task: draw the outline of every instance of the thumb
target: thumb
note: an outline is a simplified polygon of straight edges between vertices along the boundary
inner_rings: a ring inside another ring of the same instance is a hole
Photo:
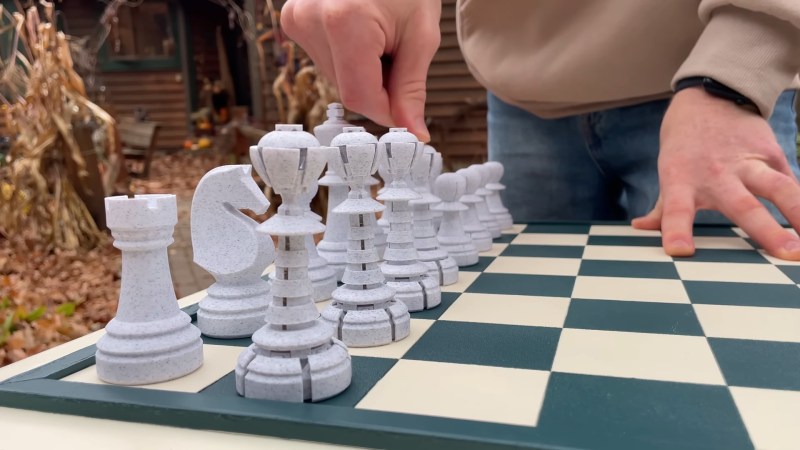
[[[427,128],[424,117],[426,96],[426,82],[428,69],[440,42],[438,28],[434,30],[407,30],[394,53],[389,75],[387,88],[392,118],[398,127],[405,127],[422,141],[427,143],[430,139],[430,134]]]

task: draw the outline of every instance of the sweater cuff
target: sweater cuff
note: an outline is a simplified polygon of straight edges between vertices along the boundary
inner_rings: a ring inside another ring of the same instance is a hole
[[[765,14],[729,6],[714,9],[706,27],[689,55],[677,72],[672,81],[673,88],[678,80],[689,77],[698,76],[710,77],[748,97],[757,105],[765,119],[771,116],[777,99],[782,92],[791,86],[800,65],[800,30],[787,21]]]

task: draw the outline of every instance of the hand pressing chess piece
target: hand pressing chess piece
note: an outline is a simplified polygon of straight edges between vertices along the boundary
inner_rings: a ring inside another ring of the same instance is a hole
[[[395,300],[395,290],[387,286],[379,265],[379,258],[374,245],[374,225],[370,220],[374,213],[385,209],[383,205],[372,199],[366,185],[370,176],[376,169],[378,153],[377,139],[373,138],[373,142],[341,145],[330,149],[329,166],[350,185],[349,197],[337,206],[335,213],[349,216],[350,227],[348,237],[350,243],[347,255],[347,265],[342,280],[344,284],[333,291],[333,302],[323,311],[322,316],[336,331],[337,337],[350,347],[368,347],[384,345],[406,338],[410,332],[410,318],[408,308],[403,302]],[[346,129],[345,133],[366,133],[358,129]]]
[[[458,200],[465,194],[466,186],[466,180],[459,173],[446,173],[437,177],[434,183],[435,190],[442,200],[440,204],[434,206],[434,209],[442,212],[442,221],[438,231],[437,238],[441,247],[455,260],[459,267],[471,266],[479,263],[479,252],[470,236],[464,231],[461,214],[469,209]]]
[[[107,224],[114,237],[114,246],[122,251],[122,281],[116,315],[105,327],[106,333],[97,341],[96,366],[98,378],[109,383],[127,385],[139,385],[166,381],[184,376],[198,369],[203,364],[203,348],[200,332],[191,322],[189,315],[179,309],[172,282],[166,247],[173,242],[172,236],[177,220],[177,205],[175,195],[150,194],[146,195],[107,197],[105,201]]]
[[[492,193],[486,196],[486,201],[489,212],[493,215],[502,230],[510,230],[513,226],[513,219],[509,211],[502,202],[500,191],[507,189],[501,182],[504,171],[504,167],[500,162],[494,161],[489,161],[484,163],[484,167],[488,168],[489,177],[485,188]]]
[[[346,345],[334,337],[334,330],[321,319],[312,299],[313,288],[308,273],[308,254],[305,243],[305,236],[323,232],[325,227],[316,220],[307,216],[302,197],[312,182],[318,178],[326,164],[327,147],[295,148],[264,147],[260,145],[251,149],[255,168],[260,176],[283,199],[278,213],[259,226],[257,230],[279,237],[272,282],[272,300],[266,315],[266,324],[252,335],[253,344],[240,354],[235,371],[237,394],[250,398],[296,402],[319,401],[337,395],[349,386],[352,376],[351,360]]]
[[[421,155],[413,164],[411,170],[411,177],[415,190],[422,198],[409,201],[413,211],[413,225],[414,241],[420,262],[427,266],[429,275],[437,280],[440,286],[452,285],[458,281],[459,275],[458,265],[454,259],[449,256],[447,251],[440,248],[434,225],[434,214],[431,207],[442,201],[430,192],[429,185],[431,175],[436,170],[435,163],[435,150],[429,146],[425,146]]]
[[[264,324],[264,318],[269,302],[269,283],[262,279],[263,272],[274,259],[274,245],[270,236],[255,230],[259,223],[239,211],[244,208],[261,215],[269,209],[269,202],[252,177],[250,165],[232,165],[218,167],[210,171],[200,180],[193,197],[191,213],[191,233],[194,262],[214,276],[216,282],[210,286],[205,297],[200,301],[197,316],[197,324],[204,335],[220,338],[234,338],[249,337]]]
[[[377,199],[385,202],[386,207],[391,210],[390,220],[390,229],[387,239],[387,247],[381,269],[387,280],[387,285],[397,292],[395,298],[406,303],[410,312],[434,308],[441,303],[441,293],[438,280],[428,275],[427,267],[419,261],[419,256],[414,246],[413,225],[413,216],[409,201],[422,197],[407,186],[406,181],[412,164],[422,153],[423,144],[404,128],[393,128],[380,138],[380,163],[389,173],[393,181]]]

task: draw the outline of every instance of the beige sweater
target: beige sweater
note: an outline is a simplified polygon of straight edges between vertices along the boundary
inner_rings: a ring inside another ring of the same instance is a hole
[[[800,70],[800,0],[458,0],[458,36],[468,66],[477,79],[501,99],[546,118],[582,113],[669,97],[675,81],[687,76],[709,76],[739,91],[754,100],[765,117],[770,116],[779,93],[788,88],[798,86],[797,74]]]

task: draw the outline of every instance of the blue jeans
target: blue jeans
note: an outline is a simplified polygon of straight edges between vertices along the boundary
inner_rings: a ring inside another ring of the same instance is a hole
[[[660,126],[669,101],[662,100],[586,114],[547,120],[505,103],[490,93],[488,97],[488,126],[489,158],[503,163],[505,168],[503,199],[516,222],[560,220],[630,220],[649,212],[657,201],[659,188],[657,165]],[[795,91],[787,91],[780,96],[770,122],[796,177],[800,178],[797,160],[797,126],[795,120]],[[697,223],[730,223],[717,211],[700,211],[697,216]],[[774,206],[763,201],[781,223],[787,223]]]

